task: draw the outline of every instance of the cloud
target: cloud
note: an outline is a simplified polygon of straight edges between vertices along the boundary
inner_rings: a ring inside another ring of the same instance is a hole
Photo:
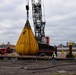
[[[76,0],[44,0],[44,1],[42,0],[43,4],[42,2],[42,6],[45,6],[42,8],[45,8],[41,11],[43,11],[43,21],[44,19],[44,14],[45,16],[46,24],[45,28],[45,32],[46,36],[49,36],[50,38],[50,44],[52,45],[56,45],[61,44],[59,43],[65,44],[71,40],[75,42],[76,42],[76,25],[75,27],[76,23]],[[8,41],[12,43],[16,44],[18,38],[25,24],[26,20],[26,11],[25,6],[27,3],[27,1],[25,0],[0,0],[0,43],[7,43]],[[31,0],[30,3],[30,14],[29,16],[31,28],[33,29],[33,33],[34,32],[34,28],[32,16],[32,11]]]
[[[46,35],[49,35],[50,37],[51,43],[49,44],[58,44],[63,43],[61,44],[66,44],[66,42],[69,42],[71,40],[75,42],[76,41],[75,37],[76,37],[75,35],[76,31],[75,32],[76,26],[75,27],[76,23],[76,20],[75,22],[76,18],[76,9],[75,11],[76,7],[76,4],[75,6],[76,2],[75,0],[68,0],[70,1],[66,0],[68,1],[62,0],[51,0],[49,3],[49,0],[48,0],[44,2],[46,3],[45,4],[49,5],[47,6],[45,5],[46,12],[45,10],[46,18],[46,25],[45,32],[46,30]]]

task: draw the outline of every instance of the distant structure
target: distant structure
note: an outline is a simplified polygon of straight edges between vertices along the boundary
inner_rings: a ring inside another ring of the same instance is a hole
[[[75,58],[72,52],[72,50],[73,44],[71,40],[69,43],[69,54],[66,55],[66,58]]]
[[[76,43],[74,42],[72,42],[72,46],[75,47],[76,47]],[[69,46],[69,42],[67,42],[67,46]]]

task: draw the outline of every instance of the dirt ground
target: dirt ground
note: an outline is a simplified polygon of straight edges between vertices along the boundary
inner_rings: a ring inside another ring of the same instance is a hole
[[[63,61],[57,60],[55,65],[52,64],[52,60],[23,60],[13,59],[9,60],[7,59],[3,59],[5,60],[0,60],[0,75],[45,75],[60,74],[65,74],[63,75],[68,74],[74,75],[73,74],[75,75],[76,73],[76,60],[67,60]]]

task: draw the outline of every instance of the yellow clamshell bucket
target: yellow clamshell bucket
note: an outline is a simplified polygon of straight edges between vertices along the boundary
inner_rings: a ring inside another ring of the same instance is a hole
[[[35,38],[30,25],[29,21],[27,20],[25,25],[22,31],[18,40],[16,44],[16,52],[20,55],[36,55],[38,50],[38,44]]]

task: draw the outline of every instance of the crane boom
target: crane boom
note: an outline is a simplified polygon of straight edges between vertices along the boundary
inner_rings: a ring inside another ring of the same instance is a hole
[[[39,43],[43,43],[44,42],[43,39],[45,38],[45,34],[44,30],[45,26],[45,22],[42,21],[42,11],[41,0],[32,0],[32,9],[33,21],[35,34],[36,39],[38,42]]]

